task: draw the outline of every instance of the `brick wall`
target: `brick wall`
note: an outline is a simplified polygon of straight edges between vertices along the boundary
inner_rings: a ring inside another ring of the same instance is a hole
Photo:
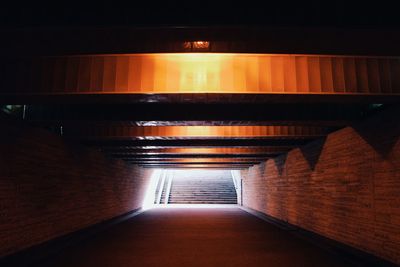
[[[353,127],[348,127],[332,133],[327,137],[291,151],[287,154],[267,161],[242,172],[243,184],[244,205],[290,223],[368,252],[396,263],[400,263],[400,108],[393,108],[384,111],[368,119]]]
[[[120,215],[140,207],[143,197],[145,186],[151,171],[127,164],[119,160],[108,159],[101,152],[73,144],[56,135],[43,130],[4,122],[0,122],[0,257],[34,245]]]

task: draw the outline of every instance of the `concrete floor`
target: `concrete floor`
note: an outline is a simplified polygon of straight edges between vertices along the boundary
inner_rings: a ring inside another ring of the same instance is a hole
[[[187,267],[196,266],[243,266],[247,267],[256,266],[284,266],[352,266],[339,258],[303,240],[296,238],[289,233],[259,219],[236,207],[212,208],[176,208],[159,208],[151,209],[125,222],[111,228],[79,244],[64,250],[60,255],[50,260],[46,266],[72,266],[76,267],[83,266],[141,266],[152,267],[183,266]]]

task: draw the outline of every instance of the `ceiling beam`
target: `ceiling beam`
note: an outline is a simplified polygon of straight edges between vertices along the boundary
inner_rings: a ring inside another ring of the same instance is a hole
[[[157,168],[182,169],[214,169],[235,170],[239,170],[246,169],[252,166],[254,165],[231,165],[227,164],[215,165],[195,165],[175,164],[167,164],[169,165],[161,164],[150,164],[146,165],[136,164],[144,168]]]
[[[128,147],[166,147],[164,148],[184,147],[188,148],[195,147],[209,148],[218,147],[263,147],[280,146],[284,147],[293,146],[297,146],[304,145],[315,138],[288,138],[286,139],[194,139],[190,140],[186,139],[180,140],[113,140],[82,140],[81,143],[91,146],[102,148],[119,147],[123,146]]]
[[[63,127],[63,135],[69,137],[88,140],[93,139],[97,140],[102,139],[116,139],[120,140],[143,139],[205,139],[209,138],[222,139],[230,138],[234,139],[253,138],[315,138],[327,135],[331,130],[330,128],[314,126],[115,126],[109,125],[95,126],[89,125],[85,126],[83,125],[79,127]]]
[[[185,145],[177,146],[148,146],[146,145],[142,146],[120,145],[122,146],[116,145],[112,145],[110,146],[102,144],[95,147],[103,152],[124,151],[141,151],[145,153],[148,151],[156,150],[157,151],[163,150],[172,151],[176,150],[178,151],[182,149],[186,151],[193,149],[198,150],[211,150],[218,149],[216,150],[237,149],[241,150],[243,149],[247,150],[258,149],[269,149],[273,148],[279,150],[279,152],[282,150],[287,151],[291,149],[295,148],[295,145],[279,146],[272,146],[262,145],[264,146],[257,145],[237,146],[233,145],[231,146],[227,145],[219,146],[217,143],[213,146],[204,147],[198,146]],[[92,144],[93,147],[96,144]]]
[[[258,154],[273,154],[280,153],[288,151],[294,147],[253,147],[249,148],[245,147],[226,147],[204,148],[195,147],[191,148],[162,148],[142,149],[138,148],[136,149],[132,149],[128,147],[102,148],[103,152],[108,153],[136,155],[172,155],[176,154],[183,155],[191,154],[193,155],[216,154],[233,154],[244,155],[249,154],[249,155],[257,153]]]
[[[166,165],[164,166],[172,165],[176,165],[181,164],[190,166],[191,165],[195,165],[193,166],[200,165],[211,165],[209,166],[218,165],[223,165],[242,166],[250,166],[261,163],[257,161],[250,162],[252,161],[240,162],[232,161],[228,161],[214,162],[208,161],[200,162],[202,161],[196,162],[161,162],[155,161],[151,162],[135,161],[126,161],[129,163],[133,164],[150,166],[153,165]]]
[[[205,40],[212,42],[210,46],[211,52],[232,53],[265,53],[333,54],[342,55],[347,54],[400,55],[397,43],[400,43],[400,35],[397,29],[387,29],[383,30],[375,29],[304,27],[223,26],[193,27],[124,27],[91,27],[77,28],[55,27],[47,28],[41,27],[11,30],[1,30],[2,40],[0,44],[1,51],[6,51],[10,55],[53,55],[101,54],[110,53],[122,54],[131,53],[166,53],[187,52],[183,42]],[[75,41],[77,40],[86,40],[85,43]]]
[[[61,93],[52,95],[36,93],[12,94],[7,94],[1,95],[0,104],[12,104],[19,105],[23,104],[30,105],[50,105],[54,106],[55,102],[61,105],[104,105],[104,107],[111,105],[141,104],[146,103],[160,103],[191,104],[195,103],[200,104],[219,104],[223,103],[240,104],[246,103],[257,104],[308,104],[312,107],[315,104],[372,104],[376,103],[393,104],[398,104],[400,100],[399,94],[387,94],[383,95],[377,94],[323,94],[319,93],[307,94],[289,94],[285,93],[263,94],[258,93],[246,94],[237,93],[233,94],[221,93],[183,93],[169,94],[165,93],[147,94],[125,93],[110,93],[104,94],[93,93],[81,94],[69,94]]]
[[[0,82],[0,96],[32,94],[55,95],[62,93],[75,95],[91,93],[103,94],[116,93],[153,94],[167,93],[171,94],[182,93],[266,94],[274,94],[278,93],[292,95],[316,94],[337,95],[374,95],[400,96],[400,57],[347,56],[288,54],[201,54],[180,53],[182,54],[138,54],[63,56],[56,57],[0,59],[0,73],[3,78]],[[197,80],[198,75],[207,78]]]
[[[148,163],[155,162],[189,162],[239,162],[259,162],[267,160],[270,157],[250,157],[246,158],[226,157],[222,158],[214,157],[189,158],[176,158],[178,157],[170,158],[164,158],[160,157],[156,158],[140,158],[130,157],[127,157],[123,158],[119,158],[126,161],[133,161],[150,162]]]
[[[113,148],[103,148],[102,151],[106,153],[112,154],[123,155],[155,155],[153,156],[162,155],[173,155],[177,154],[182,155],[196,155],[219,154],[233,154],[242,155],[263,154],[270,155],[275,154],[279,154],[288,151],[294,147],[253,147],[249,148],[243,147],[228,147],[222,148],[220,147],[210,148],[164,148],[142,149],[138,148],[134,149],[127,147],[117,147]]]
[[[294,125],[344,126],[360,119],[373,110],[373,106],[362,104],[337,104],[333,103],[317,104],[249,104],[167,104],[163,103],[153,104],[142,104],[129,105],[124,104],[118,105],[32,105],[27,107],[25,117],[29,121],[45,126],[60,125],[67,127],[74,127],[91,125],[108,124],[116,126],[121,125],[154,126],[197,125]]]
[[[110,153],[109,155],[116,158],[127,159],[165,159],[188,158],[242,158],[268,158],[273,157],[278,155],[277,153],[273,154],[248,154],[250,153],[244,154],[183,154],[185,153],[179,154],[168,154],[146,155],[141,155],[125,153]]]

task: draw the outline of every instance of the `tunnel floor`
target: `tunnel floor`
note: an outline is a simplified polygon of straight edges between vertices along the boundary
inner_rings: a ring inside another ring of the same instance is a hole
[[[115,226],[65,250],[40,266],[121,266],[203,266],[314,266],[352,266],[337,256],[294,236],[288,232],[280,229],[246,212],[235,206],[215,208],[157,208],[146,211],[131,219]]]

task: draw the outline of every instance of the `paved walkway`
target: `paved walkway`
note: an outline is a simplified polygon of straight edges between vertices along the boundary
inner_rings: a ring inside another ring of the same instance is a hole
[[[202,208],[192,209],[186,208],[156,208],[145,212],[131,219],[66,250],[50,262],[49,266],[67,266],[76,267],[83,266],[87,267],[92,266],[100,267],[129,266],[157,267],[182,266],[188,267],[197,266],[225,266],[229,267],[238,266],[250,267],[255,266],[269,267],[278,266],[282,267],[289,266],[303,267],[310,266],[350,266],[337,257],[257,218],[236,207],[216,208],[218,209]]]

